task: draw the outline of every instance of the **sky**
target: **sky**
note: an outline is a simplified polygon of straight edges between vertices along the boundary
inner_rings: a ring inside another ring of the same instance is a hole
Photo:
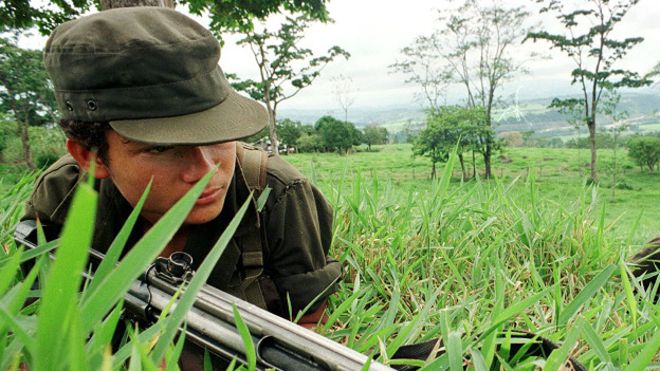
[[[303,44],[320,54],[335,44],[347,50],[351,55],[349,60],[337,60],[328,65],[316,81],[293,98],[282,103],[280,107],[284,109],[308,109],[332,111],[341,109],[333,90],[337,83],[332,80],[341,75],[352,79],[354,102],[351,108],[382,108],[402,106],[421,106],[421,102],[415,99],[416,86],[404,83],[405,77],[392,71],[388,66],[401,57],[400,50],[411,43],[417,36],[430,34],[437,25],[437,10],[451,6],[448,0],[411,0],[407,1],[383,0],[331,0],[328,4],[328,10],[335,22],[328,24],[314,24],[307,30]],[[548,97],[576,92],[576,87],[570,87],[570,71],[575,67],[564,54],[550,51],[547,43],[528,43],[514,49],[514,58],[526,58],[530,50],[546,55],[545,59],[527,60],[524,65],[529,72],[505,83],[501,95],[511,100]],[[631,69],[642,74],[648,72],[660,59],[660,0],[641,0],[626,16],[614,31],[617,37],[644,37],[645,41],[630,51],[624,61],[617,66]],[[250,51],[235,44],[237,38],[230,35],[225,38],[225,44],[221,53],[220,64],[225,71],[238,74],[242,78],[258,79],[258,69]],[[506,0],[505,4],[525,4],[532,13],[530,21],[556,30],[557,24],[550,14],[538,14],[533,0]],[[463,99],[463,91],[458,87],[451,87],[448,92],[447,101],[453,103]],[[45,44],[45,38],[33,37],[23,41],[24,45],[40,48]]]

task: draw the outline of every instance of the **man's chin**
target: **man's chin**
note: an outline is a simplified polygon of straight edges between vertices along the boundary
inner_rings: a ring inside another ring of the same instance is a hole
[[[222,209],[222,204],[218,205],[208,205],[204,207],[194,207],[192,211],[189,214],[184,222],[184,224],[192,225],[208,223],[218,217]]]

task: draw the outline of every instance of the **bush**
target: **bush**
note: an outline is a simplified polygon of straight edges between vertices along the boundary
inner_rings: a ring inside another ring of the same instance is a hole
[[[36,166],[39,168],[45,169],[46,168],[57,161],[60,157],[60,155],[56,153],[48,152],[41,154],[37,156],[36,162]]]
[[[652,136],[635,136],[629,140],[627,144],[628,150],[628,154],[642,170],[646,166],[651,173],[656,167],[660,159],[660,137]]]
[[[58,127],[34,126],[30,128],[30,142],[32,149],[34,158],[37,159],[37,166],[40,166],[38,162],[41,157],[46,161],[54,156],[56,158],[66,153],[65,141],[66,139],[62,130]]]
[[[298,148],[297,148],[299,152],[317,152],[321,150],[323,146],[321,137],[317,134],[303,134],[297,139]]]
[[[0,113],[0,160],[4,159],[3,158],[3,152],[7,147],[9,143],[10,137],[12,136],[14,128],[14,123],[10,122],[6,116]]]

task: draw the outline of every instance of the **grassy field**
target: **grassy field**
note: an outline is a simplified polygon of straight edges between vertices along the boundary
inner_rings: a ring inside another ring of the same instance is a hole
[[[327,191],[358,174],[367,179],[377,179],[393,188],[396,192],[411,193],[421,196],[430,189],[432,183],[430,179],[430,161],[423,157],[412,158],[410,145],[396,145],[376,146],[374,152],[360,151],[347,156],[332,154],[301,154],[291,155],[285,158]],[[607,228],[624,238],[631,234],[635,243],[639,244],[660,233],[660,209],[657,205],[660,200],[660,175],[643,172],[628,159],[624,150],[617,150],[618,173],[617,183],[624,182],[627,189],[612,188],[612,174],[613,150],[600,150],[598,163],[602,186],[596,190],[597,195],[594,206],[604,209]],[[571,204],[580,197],[588,175],[589,151],[584,149],[526,148],[507,148],[503,154],[493,159],[493,174],[513,191],[526,195],[527,181],[531,172],[538,190],[543,198],[564,207]],[[452,187],[461,187],[459,167],[453,171]],[[480,186],[492,191],[497,182],[482,182]],[[477,157],[477,173],[482,176],[483,164]],[[468,186],[475,181],[467,181]]]
[[[426,158],[412,158],[408,145],[379,146],[375,152],[359,152],[346,156],[331,154],[297,154],[286,158],[320,186],[335,208],[335,231],[331,254],[341,261],[345,271],[337,293],[330,298],[328,322],[317,329],[321,334],[394,366],[391,355],[402,345],[441,337],[444,342],[437,357],[409,363],[431,370],[490,369],[559,370],[570,355],[590,369],[657,369],[660,365],[660,312],[654,298],[659,288],[641,289],[625,260],[646,240],[660,231],[658,175],[642,173],[621,154],[622,176],[629,189],[611,189],[605,168],[613,154],[601,150],[601,187],[586,185],[587,150],[509,149],[494,164],[495,179],[461,182],[455,161],[440,169],[438,180],[429,180],[430,164]],[[38,303],[48,308],[42,314],[33,306],[25,310],[13,304],[2,313],[13,321],[0,324],[0,368],[16,369],[22,360],[32,366],[61,365],[60,369],[106,367],[117,370],[140,362],[152,370],[166,353],[171,361],[177,354],[175,347],[166,348],[173,339],[181,313],[164,318],[166,334],[155,347],[151,335],[134,335],[121,357],[110,358],[94,334],[102,332],[108,342],[108,321],[95,325],[85,314],[85,306],[61,305],[66,299],[77,303],[75,293],[80,283],[63,280],[44,280],[52,283]],[[0,303],[15,303],[16,292],[27,295],[20,278],[8,284],[19,257],[9,237],[33,178],[27,177],[20,184],[7,183],[1,206],[0,238],[8,258],[0,258]],[[524,357],[510,353],[511,344],[527,341],[511,334],[510,329],[529,330],[562,345],[547,357]],[[69,258],[74,260],[86,246],[77,243],[81,234],[90,233],[94,196],[87,190],[68,240]],[[139,247],[145,256],[131,261],[132,274],[138,274],[167,240],[166,225],[152,227],[157,244]],[[55,262],[48,274],[77,276],[68,265]],[[115,302],[99,298],[107,312]],[[53,340],[53,333],[71,340],[63,343]],[[55,294],[65,287],[69,300]],[[115,285],[114,298],[122,297],[119,285]],[[114,274],[117,281],[130,282],[125,276]],[[95,318],[100,321],[103,310],[95,310]],[[182,218],[175,213],[166,222]],[[5,344],[13,352],[1,352]],[[98,290],[98,285],[91,284],[89,290]],[[194,195],[186,199],[191,205]]]

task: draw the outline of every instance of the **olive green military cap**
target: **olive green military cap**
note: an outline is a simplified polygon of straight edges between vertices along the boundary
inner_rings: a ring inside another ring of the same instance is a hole
[[[260,104],[237,93],[231,88],[218,64],[220,53],[219,43],[208,30],[190,18],[171,9],[148,7],[134,7],[104,11],[65,23],[56,28],[48,40],[44,53],[44,62],[54,85],[58,105],[64,118],[91,122],[108,121],[113,129],[126,138],[142,142],[164,144],[208,144],[244,138],[261,130],[268,123],[268,115]]]

